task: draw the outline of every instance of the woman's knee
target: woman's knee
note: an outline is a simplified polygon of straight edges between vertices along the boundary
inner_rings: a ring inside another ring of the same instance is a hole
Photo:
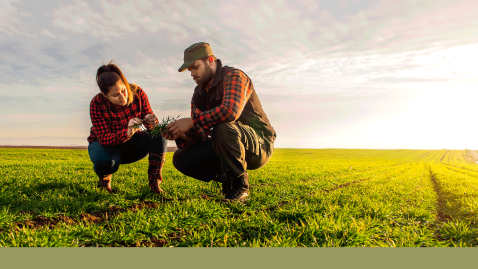
[[[97,162],[93,163],[94,165],[94,171],[99,175],[106,175],[115,173],[118,169],[120,164],[120,161],[118,160],[111,159],[109,160],[104,160]]]
[[[117,171],[121,162],[121,155],[119,149],[113,148],[107,148],[100,145],[97,140],[89,145],[88,150],[89,155],[94,167],[95,173],[104,175],[107,174],[111,174]]]

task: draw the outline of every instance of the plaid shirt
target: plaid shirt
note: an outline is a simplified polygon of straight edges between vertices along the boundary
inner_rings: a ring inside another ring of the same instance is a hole
[[[237,120],[240,116],[252,92],[252,84],[249,78],[241,71],[236,69],[226,74],[223,81],[224,95],[221,105],[211,109],[209,102],[206,105],[206,111],[200,111],[194,103],[193,99],[191,103],[191,116],[193,121],[194,127],[189,130],[186,135],[193,140],[191,142],[180,139],[176,139],[176,145],[180,148],[185,148],[199,140],[206,141],[210,135],[210,129],[215,125],[222,122],[231,122]],[[208,86],[203,90],[208,91],[210,86]]]
[[[95,96],[90,103],[90,116],[92,124],[90,135],[87,140],[91,143],[98,140],[102,146],[114,146],[119,145],[127,141],[130,137],[127,136],[128,124],[131,119],[136,117],[142,119],[148,114],[154,114],[150,106],[148,98],[144,91],[138,87],[132,103],[130,105],[120,106],[112,104],[109,100],[100,93]],[[144,124],[147,129],[152,128],[153,127],[145,123]]]

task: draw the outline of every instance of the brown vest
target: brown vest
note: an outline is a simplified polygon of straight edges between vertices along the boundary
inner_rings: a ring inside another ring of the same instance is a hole
[[[252,127],[260,137],[268,140],[273,143],[276,137],[276,133],[262,108],[260,101],[252,84],[252,79],[251,84],[252,93],[247,102],[241,114],[238,119],[242,124]],[[239,70],[232,67],[222,65],[221,61],[217,58],[217,66],[216,73],[211,86],[208,92],[204,91],[200,86],[196,86],[193,96],[193,101],[200,111],[206,111],[206,104],[209,103],[209,109],[212,109],[222,104],[224,92],[223,81],[227,73],[233,70]],[[247,75],[243,72],[247,77]]]

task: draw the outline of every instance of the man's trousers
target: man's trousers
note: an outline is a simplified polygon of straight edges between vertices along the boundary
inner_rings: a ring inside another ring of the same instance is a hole
[[[239,122],[225,122],[214,125],[211,136],[211,140],[205,141],[199,141],[185,148],[176,150],[173,157],[173,164],[179,171],[188,176],[207,182],[213,180],[219,175],[226,173],[233,178],[237,178],[246,172],[246,170],[254,170],[262,167],[267,164],[273,152],[273,143],[260,137],[254,129]]]

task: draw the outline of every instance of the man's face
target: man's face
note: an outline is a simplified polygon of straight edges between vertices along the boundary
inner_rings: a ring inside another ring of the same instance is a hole
[[[128,100],[128,94],[127,89],[123,82],[119,80],[116,84],[108,88],[108,93],[106,97],[110,102],[116,105],[122,106],[126,105],[126,104]]]
[[[198,86],[204,87],[213,79],[214,75],[211,68],[207,63],[202,61],[203,60],[196,60],[194,64],[189,67],[188,69],[191,73],[191,75]]]

